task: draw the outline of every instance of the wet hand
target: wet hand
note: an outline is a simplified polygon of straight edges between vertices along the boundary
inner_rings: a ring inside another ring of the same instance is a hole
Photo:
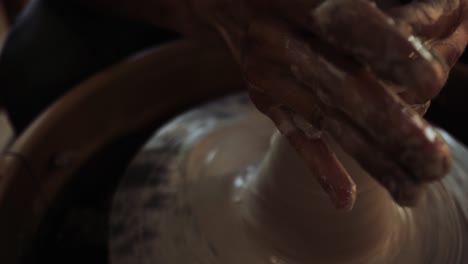
[[[444,176],[449,170],[449,150],[438,134],[421,116],[429,102],[443,87],[449,70],[460,54],[466,44],[466,26],[459,21],[448,23],[460,14],[463,5],[456,5],[454,0],[450,9],[445,4],[435,5],[431,2],[386,5],[384,10],[371,1],[361,0],[338,0],[294,1],[278,0],[228,1],[192,0],[199,3],[196,8],[198,14],[218,31],[230,48],[241,66],[253,101],[258,108],[272,119],[279,129],[299,152],[338,208],[350,209],[354,202],[356,188],[351,178],[320,136],[325,132],[391,193],[394,199],[402,205],[413,205],[426,184]],[[420,16],[416,20],[410,13],[428,14],[428,8],[433,8],[439,16]]]

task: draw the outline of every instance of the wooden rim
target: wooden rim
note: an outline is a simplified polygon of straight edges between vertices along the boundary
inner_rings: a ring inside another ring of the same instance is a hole
[[[0,167],[0,244],[3,249],[0,255],[3,263],[14,263],[24,247],[31,241],[42,218],[77,170],[89,159],[105,146],[129,134],[153,125],[155,121],[186,107],[242,88],[242,78],[230,55],[222,49],[197,43],[181,41],[145,52],[106,70],[81,83],[49,108],[21,135],[8,150],[9,155],[2,157]]]

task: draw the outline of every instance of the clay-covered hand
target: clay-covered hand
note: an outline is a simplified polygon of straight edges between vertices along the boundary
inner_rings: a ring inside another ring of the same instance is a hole
[[[448,172],[450,163],[448,148],[438,134],[421,116],[430,101],[444,85],[450,68],[462,53],[467,41],[464,0],[423,0],[404,4],[381,1],[377,3],[367,0],[188,0],[199,17],[216,28],[227,43],[242,67],[253,101],[260,110],[271,118],[302,156],[330,196],[337,207],[350,209],[354,202],[356,189],[352,180],[321,138],[323,132],[335,141],[390,192],[394,199],[402,205],[413,205],[426,183],[440,179]]]
[[[449,150],[437,133],[421,116],[427,108],[429,102],[443,86],[450,68],[460,55],[467,41],[465,0],[415,0],[405,5],[391,0],[327,0],[142,0],[137,1],[121,0],[74,0],[90,6],[113,9],[116,13],[143,19],[157,25],[169,27],[188,35],[200,35],[208,26],[216,30],[224,39],[242,68],[253,100],[257,107],[272,119],[302,156],[339,208],[352,208],[355,196],[355,184],[321,138],[323,132],[335,141],[390,192],[401,205],[413,205],[422,189],[428,182],[440,179],[449,169]]]

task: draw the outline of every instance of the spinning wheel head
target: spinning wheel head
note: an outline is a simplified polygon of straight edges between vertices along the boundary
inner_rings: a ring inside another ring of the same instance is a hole
[[[454,171],[444,181],[430,185],[419,206],[415,208],[402,208],[395,204],[386,191],[357,167],[352,170],[359,183],[356,207],[350,212],[336,211],[323,191],[306,169],[302,161],[281,137],[270,140],[275,128],[249,104],[245,94],[220,100],[193,110],[172,120],[157,132],[136,157],[126,173],[115,196],[111,220],[110,246],[112,264],[143,263],[186,263],[194,261],[216,263],[375,263],[464,263],[467,254],[465,216],[467,212],[456,204],[467,199],[459,189],[460,184],[468,185],[465,169]],[[465,148],[443,132],[456,157],[455,169],[465,163],[458,160],[467,157]],[[353,160],[342,162],[348,167],[353,167]],[[349,159],[342,152],[339,159]]]

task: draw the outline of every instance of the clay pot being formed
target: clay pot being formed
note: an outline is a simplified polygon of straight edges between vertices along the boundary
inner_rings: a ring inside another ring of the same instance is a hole
[[[463,166],[468,162],[466,149],[441,130],[454,152],[454,169],[444,181],[432,184],[416,208],[402,208],[393,201],[388,193],[335,144],[328,139],[337,155],[356,182],[358,189],[356,204],[350,212],[336,210],[297,154],[267,119],[254,109],[246,95],[240,94],[218,100],[190,111],[172,120],[159,130],[146,145],[129,168],[115,197],[110,234],[112,264],[139,263],[183,264],[188,263],[250,264],[269,263],[348,263],[416,264],[439,263],[466,263],[467,259],[465,208],[460,208],[460,202],[466,201],[465,192],[468,183]]]

